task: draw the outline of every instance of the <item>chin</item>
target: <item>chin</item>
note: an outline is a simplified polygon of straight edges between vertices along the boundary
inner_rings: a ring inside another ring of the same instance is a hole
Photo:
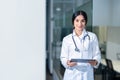
[[[81,29],[81,28],[77,30],[82,31],[83,31],[83,28]]]

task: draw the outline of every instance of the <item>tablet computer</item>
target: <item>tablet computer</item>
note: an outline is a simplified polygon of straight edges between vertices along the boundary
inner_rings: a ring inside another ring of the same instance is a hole
[[[71,62],[81,62],[85,63],[89,61],[96,61],[93,59],[71,59]]]

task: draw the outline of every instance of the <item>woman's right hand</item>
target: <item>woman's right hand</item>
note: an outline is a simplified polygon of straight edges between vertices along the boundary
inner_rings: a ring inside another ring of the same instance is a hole
[[[77,62],[72,62],[69,60],[67,60],[67,64],[69,67],[73,67],[73,66],[77,65]]]

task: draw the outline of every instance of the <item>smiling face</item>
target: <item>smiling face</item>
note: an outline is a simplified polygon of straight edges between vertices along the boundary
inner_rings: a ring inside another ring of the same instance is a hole
[[[83,15],[78,15],[74,20],[74,25],[73,23],[75,31],[83,31],[84,27],[85,29],[86,21]]]

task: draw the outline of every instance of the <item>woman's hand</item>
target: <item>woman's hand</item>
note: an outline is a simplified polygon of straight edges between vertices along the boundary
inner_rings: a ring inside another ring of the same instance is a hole
[[[92,60],[87,63],[89,63],[93,66],[96,66],[98,62],[96,60]]]
[[[69,67],[73,67],[73,66],[77,65],[77,62],[72,62],[69,60],[67,60],[67,64]]]

